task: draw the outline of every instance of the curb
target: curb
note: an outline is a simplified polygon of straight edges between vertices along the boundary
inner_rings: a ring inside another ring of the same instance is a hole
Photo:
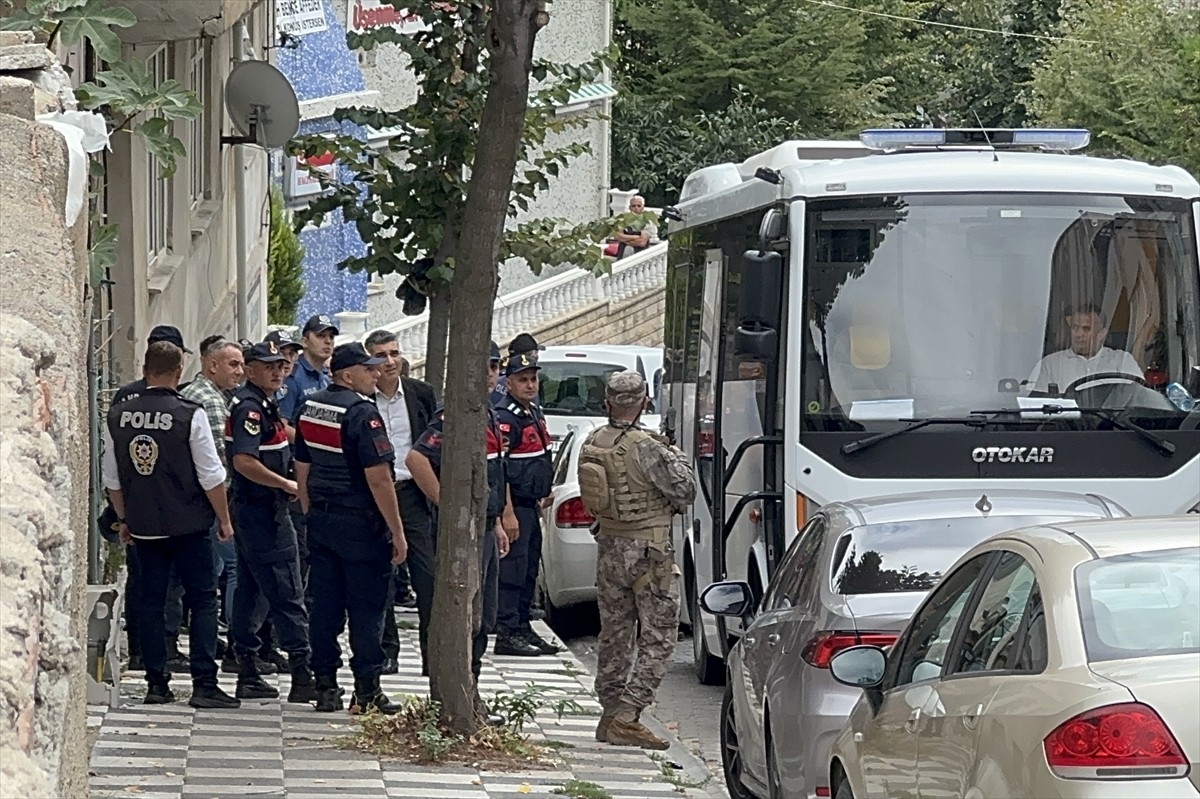
[[[729,795],[721,781],[698,756],[693,753],[682,741],[677,734],[650,713],[644,713],[640,720],[656,735],[671,742],[670,748],[664,752],[647,753],[647,757],[652,759],[651,754],[660,755],[662,759],[680,767],[678,771],[694,786],[690,790],[703,793],[713,799],[729,799]],[[557,643],[564,650],[555,657],[570,661],[586,678],[576,676],[577,681],[594,697],[594,673],[544,621],[534,621],[533,625],[542,637]]]

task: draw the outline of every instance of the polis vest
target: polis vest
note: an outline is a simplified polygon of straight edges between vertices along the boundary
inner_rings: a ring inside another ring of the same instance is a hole
[[[601,534],[661,543],[669,537],[672,506],[666,497],[644,477],[641,470],[633,466],[636,444],[652,436],[644,431],[634,428],[620,431],[610,443],[616,429],[610,426],[595,431],[584,444],[580,456],[578,472],[581,500],[599,522]]]
[[[194,414],[202,412],[201,406],[182,397],[174,389],[150,388],[112,407],[107,418],[125,504],[125,521],[132,535],[146,537],[184,535],[207,531],[214,525],[215,513],[198,481],[189,441]]]
[[[308,447],[311,463],[307,487],[310,500],[353,509],[374,509],[375,504],[362,467],[357,464],[355,454],[346,452],[343,445],[350,443],[345,424],[348,411],[356,405],[371,401],[354,391],[332,387],[308,396],[298,420],[298,429]]]

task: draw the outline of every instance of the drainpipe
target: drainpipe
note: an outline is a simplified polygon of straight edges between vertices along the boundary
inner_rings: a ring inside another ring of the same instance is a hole
[[[611,189],[611,170],[610,155],[612,131],[612,109],[616,98],[610,98],[606,103],[605,119],[600,122],[605,135],[601,137],[599,157],[601,172],[601,185],[598,198],[601,218],[609,216],[609,189]],[[602,4],[602,29],[604,36],[603,42],[605,49],[612,44],[612,27],[613,23],[612,10],[614,0],[605,0]],[[606,68],[605,75],[607,82],[613,82],[613,77],[610,70]]]
[[[237,337],[242,338],[250,338],[247,301],[248,287],[248,266],[246,218],[246,188],[244,147],[235,145],[234,149],[235,233],[235,249],[236,285],[235,292]],[[233,50],[237,63],[246,59],[244,42],[248,35],[244,20],[235,27]]]

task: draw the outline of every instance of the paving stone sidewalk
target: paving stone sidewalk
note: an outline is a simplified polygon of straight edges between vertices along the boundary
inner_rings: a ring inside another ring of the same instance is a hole
[[[561,655],[532,658],[489,656],[484,663],[480,689],[486,699],[500,691],[520,691],[531,683],[548,689],[545,707],[525,729],[532,739],[562,742],[558,768],[512,772],[484,771],[460,765],[424,767],[334,748],[333,740],[353,732],[354,724],[346,713],[318,714],[309,706],[284,703],[280,700],[247,700],[236,710],[193,709],[185,703],[191,689],[186,680],[172,680],[177,703],[154,706],[140,705],[145,686],[140,674],[124,676],[121,708],[89,707],[89,724],[100,729],[90,760],[90,796],[136,799],[222,799],[226,797],[277,797],[303,799],[410,797],[416,799],[515,799],[521,797],[558,799],[554,791],[572,779],[596,783],[614,799],[651,799],[658,796],[709,799],[726,795],[711,781],[699,786],[693,779],[705,779],[695,767],[666,776],[662,763],[691,757],[677,741],[664,756],[597,743],[593,736],[600,708],[592,692],[592,677],[574,655],[564,649]],[[420,676],[415,630],[401,629],[401,674],[382,677],[382,687],[395,700],[404,694],[428,696],[428,681]],[[548,704],[558,697],[572,697],[587,714],[558,717]],[[286,696],[289,678],[286,674],[265,677]],[[221,674],[221,685],[232,694],[236,676]],[[354,684],[347,668],[338,678],[348,690]],[[542,636],[553,637],[547,626],[539,625]]]

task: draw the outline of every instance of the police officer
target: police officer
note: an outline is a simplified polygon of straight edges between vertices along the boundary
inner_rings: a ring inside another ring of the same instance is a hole
[[[499,562],[509,554],[509,540],[499,520],[505,504],[506,487],[503,442],[494,411],[489,407],[486,434],[486,451],[489,492],[484,525],[480,532],[481,566],[479,588],[474,615],[471,666],[475,681],[476,712],[491,723],[502,723],[503,719],[487,715],[478,692],[478,682],[489,635],[494,631],[497,617]],[[440,500],[440,478],[443,414],[440,408],[428,427],[414,445],[406,459],[406,464],[415,482],[436,510]],[[499,375],[500,353],[496,343],[492,341],[488,365],[488,391],[492,391]],[[437,522],[435,518],[432,526],[436,531]]]
[[[581,451],[578,473],[581,500],[597,520],[597,596],[601,625],[597,649],[598,667],[595,686],[603,710],[595,738],[612,744],[666,750],[670,744],[654,734],[639,721],[641,711],[651,703],[671,661],[677,637],[680,594],[670,529],[672,515],[683,511],[695,497],[695,477],[684,453],[638,426],[638,420],[648,403],[646,383],[639,373],[625,370],[610,376],[605,392],[610,422],[589,434]]]
[[[188,704],[200,708],[233,708],[241,704],[218,687],[215,657],[217,629],[217,592],[211,532],[215,519],[220,521],[218,537],[226,541],[234,535],[224,484],[225,476],[206,415],[200,406],[181,397],[176,390],[182,373],[183,351],[171,342],[158,341],[147,347],[144,370],[145,385],[137,394],[111,407],[107,417],[102,476],[120,525],[120,539],[135,547],[141,567],[143,610],[141,641],[148,685],[146,704],[173,702],[166,662],[164,613],[170,569],[174,566],[181,580],[191,611],[189,642],[193,693]]]
[[[407,545],[396,499],[393,474],[394,451],[380,413],[369,397],[375,393],[381,360],[370,356],[359,342],[335,347],[331,364],[334,382],[329,388],[307,397],[298,420],[295,453],[299,497],[309,523],[310,580],[313,593],[310,633],[313,671],[316,677],[317,711],[332,712],[343,707],[335,675],[341,663],[338,639],[348,615],[355,687],[351,702],[352,713],[373,707],[386,714],[399,711],[379,688],[384,659],[381,641],[393,565],[405,561]]]
[[[509,503],[505,510],[503,523],[510,540],[510,555],[500,565],[498,632],[494,651],[498,655],[533,656],[558,653],[559,648],[538,636],[531,627],[531,607],[536,586],[542,542],[539,512],[541,504],[551,493],[553,471],[550,452],[551,440],[543,414],[537,404],[539,367],[536,351],[508,357],[505,369],[508,382],[508,403],[497,410],[498,423],[505,442],[508,460]]]
[[[313,676],[309,668],[308,618],[304,604],[296,536],[288,510],[289,500],[297,494],[297,483],[290,478],[292,460],[284,423],[273,398],[282,383],[288,360],[273,341],[253,345],[246,355],[247,382],[235,395],[226,428],[226,452],[234,471],[232,509],[240,534],[237,539],[239,580],[234,598],[231,637],[239,668],[236,694],[239,699],[276,698],[280,693],[261,679],[254,657],[264,644],[257,633],[269,612],[282,649],[287,652],[291,683],[288,702],[309,702],[316,698]]]
[[[279,400],[280,411],[287,423],[294,425],[303,403],[306,398],[328,387],[333,380],[326,365],[334,348],[335,338],[340,332],[330,315],[319,314],[308,319],[302,329],[301,346],[304,352],[292,362],[293,368],[284,383],[285,391]]]

